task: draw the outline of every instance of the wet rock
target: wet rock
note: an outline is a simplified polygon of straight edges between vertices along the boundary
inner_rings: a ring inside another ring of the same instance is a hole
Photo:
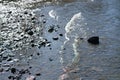
[[[35,44],[31,44],[31,47],[35,47]]]
[[[29,15],[32,16],[31,12]]]
[[[52,43],[50,42],[49,42],[46,40],[44,41],[39,44],[39,48],[43,47],[41,46],[46,47],[46,45]]]
[[[53,40],[58,40],[60,38],[56,37],[53,37]]]
[[[47,31],[50,33],[52,33],[54,31],[54,27],[52,27]]]
[[[37,53],[38,57],[40,54],[41,53]]]
[[[83,40],[85,38],[80,38],[80,40]]]
[[[42,14],[41,17],[42,17],[46,16]]]
[[[8,58],[7,61],[12,61],[12,58]]]
[[[4,56],[6,57],[2,57],[2,60],[7,60],[8,58],[8,56]]]
[[[13,12],[11,11],[7,12],[10,14]]]
[[[91,37],[87,40],[89,44],[90,43],[96,45],[100,44],[99,43],[99,37],[98,36],[95,36]]]
[[[3,72],[5,70],[2,68],[0,68],[0,72]]]
[[[41,76],[41,73],[36,73],[35,75],[37,76]]]
[[[14,76],[8,76],[8,79],[10,79],[14,80]]]
[[[26,12],[25,10],[24,14],[28,14],[27,10]]]
[[[43,20],[43,23],[46,23],[46,20]]]
[[[22,69],[19,71],[19,75],[20,74],[30,73],[31,72],[27,69]]]
[[[34,43],[34,40],[29,41],[32,43]]]
[[[30,35],[33,35],[34,34],[33,31],[28,31],[29,36]]]
[[[11,73],[15,74],[16,72],[16,68],[11,68]]]
[[[32,16],[31,20],[35,20],[37,18],[33,17]]]
[[[1,66],[6,67],[10,67],[10,64],[4,64]]]
[[[26,28],[25,31],[26,32],[30,31],[32,29],[30,28]]]
[[[59,34],[59,36],[63,36],[63,34]]]

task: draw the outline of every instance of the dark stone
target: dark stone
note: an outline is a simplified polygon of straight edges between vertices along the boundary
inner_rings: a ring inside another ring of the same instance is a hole
[[[37,76],[41,76],[41,73],[36,73],[35,75]]]
[[[35,20],[35,17],[32,17],[31,20]]]
[[[58,37],[54,37],[53,40],[58,40],[59,38]]]
[[[29,68],[31,69],[33,67],[30,66]]]
[[[16,45],[16,49],[17,48],[20,46]]]
[[[11,68],[11,73],[14,73],[12,74],[16,73],[16,68]]]
[[[8,58],[7,61],[12,61],[12,58]]]
[[[8,79],[10,79],[14,80],[14,76],[8,76]]]
[[[33,31],[28,31],[29,36],[30,35],[33,35],[34,34]]]
[[[37,53],[38,57],[40,54],[41,53]]]
[[[5,56],[1,59],[3,60],[7,60],[8,58],[8,56]]]
[[[35,45],[33,44],[31,44],[31,47],[35,47]]]
[[[0,72],[3,72],[5,70],[2,68],[0,68]]]
[[[11,11],[7,12],[10,14],[13,12]]]
[[[19,72],[19,74],[23,74],[31,72],[27,69],[21,69]]]
[[[19,16],[22,17],[22,15]]]
[[[31,40],[31,43],[34,43],[34,40]]]
[[[85,38],[80,38],[80,40],[83,40]]]
[[[32,29],[30,28],[26,28],[25,31],[26,32],[30,31]]]
[[[25,10],[24,14],[28,14],[27,10],[26,12]]]
[[[53,59],[51,58],[49,58],[49,61],[53,61]]]
[[[29,15],[32,16],[31,12]]]
[[[59,34],[59,36],[63,36],[63,34]]]
[[[32,57],[33,55],[34,54],[29,55]]]
[[[98,36],[95,36],[91,37],[87,40],[89,44],[90,43],[96,45],[100,44],[99,43],[99,37]]]
[[[43,23],[46,23],[46,20],[43,20]]]
[[[41,17],[42,17],[46,16],[42,14]]]

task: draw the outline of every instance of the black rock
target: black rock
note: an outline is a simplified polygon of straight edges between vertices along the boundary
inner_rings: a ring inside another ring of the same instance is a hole
[[[31,44],[31,47],[35,47],[35,44]]]
[[[59,34],[59,36],[63,36],[63,34]]]
[[[53,59],[51,58],[49,58],[49,61],[53,61]]]
[[[10,79],[14,80],[14,76],[8,76],[8,79]]]
[[[31,12],[29,15],[32,16]]]
[[[60,38],[56,37],[53,37],[53,40],[58,40]]]
[[[41,73],[36,73],[35,75],[37,76],[41,76]]]
[[[38,57],[40,54],[41,53],[37,53]]]
[[[7,12],[10,14],[13,12],[11,11]]]
[[[46,16],[42,14],[41,17],[42,17]]]
[[[14,73],[12,74],[16,73],[16,68],[11,68],[11,73]]]
[[[2,68],[0,68],[0,72],[3,72],[5,70]]]
[[[32,16],[31,20],[35,20],[37,18],[33,17]]]
[[[31,72],[27,69],[21,69],[19,72],[19,74],[23,74]]]
[[[46,23],[46,20],[43,20],[43,23]]]
[[[52,33],[54,31],[54,27],[52,27],[47,31],[50,33]]]
[[[33,35],[33,31],[28,31],[29,36],[30,35]]]
[[[24,14],[28,14],[27,10],[26,12],[25,10]]]
[[[25,31],[26,32],[30,31],[32,29],[30,28],[26,28]]]
[[[87,40],[89,44],[90,43],[96,45],[100,44],[99,43],[99,37],[98,36],[95,36],[91,37]]]

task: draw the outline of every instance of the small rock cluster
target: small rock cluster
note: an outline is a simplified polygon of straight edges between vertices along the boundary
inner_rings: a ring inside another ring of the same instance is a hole
[[[41,37],[43,26],[41,20],[39,20],[40,18],[38,19],[34,13],[32,11],[28,10],[24,10],[23,12],[18,12],[6,11],[8,12],[3,14],[5,15],[1,17],[2,20],[0,24],[0,49],[4,50],[6,48],[10,50],[14,50],[21,49],[21,48],[29,46],[33,44],[34,43],[36,45],[44,39]],[[1,50],[0,52],[2,52]]]

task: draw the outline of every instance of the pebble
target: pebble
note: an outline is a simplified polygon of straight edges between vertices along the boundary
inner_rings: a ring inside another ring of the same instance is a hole
[[[35,47],[35,45],[33,44],[31,44],[31,47]]]
[[[50,33],[52,33],[54,31],[54,27],[52,27],[47,31]]]
[[[37,76],[41,76],[41,73],[36,73],[35,75]]]
[[[5,70],[2,68],[0,68],[0,72],[3,72]]]
[[[13,12],[11,11],[7,12],[10,14]]]
[[[37,53],[38,57],[40,54],[41,53]]]
[[[59,36],[63,36],[63,34],[59,34]]]
[[[14,73],[12,74],[16,73],[16,68],[11,68],[11,73]]]
[[[89,44],[90,43],[96,45],[100,44],[99,43],[99,37],[98,36],[95,36],[91,37],[87,40]]]
[[[27,10],[26,12],[25,10],[24,14],[28,14]]]
[[[33,35],[34,34],[33,31],[28,31],[29,36],[30,35]]]
[[[56,37],[53,37],[53,40],[58,40],[60,38]]]
[[[49,61],[53,61],[53,59],[51,58],[49,58]]]

